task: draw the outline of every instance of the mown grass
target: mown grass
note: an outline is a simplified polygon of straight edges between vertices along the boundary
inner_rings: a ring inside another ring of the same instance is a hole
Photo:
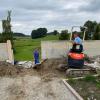
[[[21,60],[21,61],[26,60],[33,60],[33,53],[34,49],[38,48],[41,55],[41,41],[52,40],[58,40],[58,35],[48,35],[48,36],[41,38],[36,39],[32,39],[28,37],[29,38],[24,37],[20,38],[17,37],[15,41],[14,39],[15,54],[14,56],[16,61],[17,59],[18,61]]]

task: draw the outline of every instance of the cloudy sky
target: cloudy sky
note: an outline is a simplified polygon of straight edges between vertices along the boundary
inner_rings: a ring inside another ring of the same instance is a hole
[[[2,31],[2,27],[1,20],[6,18],[7,14],[7,10],[12,10],[12,28],[14,32],[22,32],[26,34],[30,34],[33,28],[34,29],[35,29],[39,27],[44,27],[48,28],[49,31],[53,31],[55,29],[59,30],[59,31],[63,29],[70,29],[74,25],[79,25],[77,26],[83,25],[85,21],[90,20],[94,20],[100,22],[100,0],[0,0],[0,32]]]

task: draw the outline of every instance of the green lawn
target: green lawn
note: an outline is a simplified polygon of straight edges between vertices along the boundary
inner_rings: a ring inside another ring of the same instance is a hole
[[[15,60],[32,60],[33,58],[33,54],[32,54],[34,49],[37,48],[39,48],[39,53],[41,50],[41,41],[46,40],[58,40],[58,36],[53,35],[49,35],[47,36],[42,38],[36,39],[32,39],[28,37],[29,38],[22,37],[24,38],[17,38],[14,42],[16,52],[14,56],[15,58]]]

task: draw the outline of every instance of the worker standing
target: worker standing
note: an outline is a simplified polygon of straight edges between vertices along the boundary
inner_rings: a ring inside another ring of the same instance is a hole
[[[34,57],[35,64],[39,64],[39,53],[38,49],[35,49],[33,53]]]

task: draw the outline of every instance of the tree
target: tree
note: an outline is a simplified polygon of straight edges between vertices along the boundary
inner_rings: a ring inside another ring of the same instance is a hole
[[[96,40],[100,40],[100,24],[96,25],[95,33],[93,35],[93,39]]]
[[[12,45],[13,47],[13,32],[3,32],[1,36],[1,40],[2,42],[6,42],[7,40],[11,40]]]
[[[0,32],[0,44],[2,41],[2,34]]]
[[[31,34],[31,38],[33,39],[38,38],[40,37],[36,30],[33,30]]]
[[[60,33],[56,30],[54,30],[53,33],[53,35],[56,35]]]
[[[33,39],[43,37],[47,35],[47,29],[45,28],[39,28],[36,30],[32,30],[31,35],[32,40]]]
[[[68,30],[64,30],[60,32],[62,33],[59,35],[59,40],[68,40],[70,35],[68,32]]]
[[[98,23],[95,21],[87,21],[86,23],[85,21],[84,27],[85,25],[88,29],[86,33],[86,35],[85,39],[89,40],[90,39],[96,40],[100,40],[100,23]],[[81,28],[81,30],[82,30],[82,29]]]
[[[3,31],[1,35],[1,40],[0,41],[3,42],[7,42],[5,41],[10,40],[12,44],[12,48],[13,46],[13,32],[11,30],[11,11],[8,11],[8,15],[6,20],[2,20],[2,25]]]
[[[48,35],[56,35],[60,33],[56,30],[52,31],[54,32],[49,32]]]
[[[89,21],[89,20],[85,22],[84,26],[87,27],[86,36],[85,38],[86,40],[93,39],[93,34],[95,34],[97,23],[96,21]],[[81,31],[83,31],[82,28]]]

